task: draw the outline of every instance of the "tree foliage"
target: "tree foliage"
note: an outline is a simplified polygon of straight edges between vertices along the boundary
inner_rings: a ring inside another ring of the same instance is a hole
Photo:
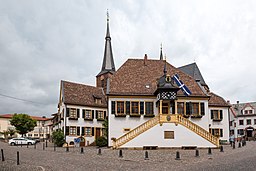
[[[105,128],[103,132],[103,136],[107,139],[108,139],[108,119],[105,119],[102,124],[103,127]]]
[[[53,143],[57,145],[59,147],[60,147],[65,143],[65,139],[63,131],[59,130],[55,130],[57,131],[53,131],[52,136]]]
[[[15,126],[16,129],[18,133],[22,135],[22,136],[27,133],[34,130],[34,128],[36,125],[36,120],[32,119],[29,115],[25,114],[14,114],[11,120],[10,121],[11,125]]]

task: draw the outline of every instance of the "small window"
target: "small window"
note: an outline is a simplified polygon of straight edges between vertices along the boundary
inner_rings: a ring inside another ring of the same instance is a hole
[[[244,125],[244,120],[239,120],[239,125]]]
[[[256,119],[254,119],[254,125],[256,125]]]
[[[91,127],[86,127],[85,130],[85,135],[87,136],[91,136]]]
[[[131,102],[132,114],[139,114],[139,102]]]
[[[146,115],[153,115],[154,114],[153,107],[153,102],[145,102]]]
[[[34,134],[34,137],[38,137],[38,134]]]
[[[129,132],[130,130],[130,128],[124,128],[123,131],[125,132]]]
[[[69,135],[76,135],[76,127],[71,126],[69,131]]]
[[[122,101],[118,101],[117,104],[117,114],[124,114],[124,102]]]
[[[70,108],[70,113],[69,117],[72,118],[76,118],[77,116],[77,110],[74,108]]]
[[[174,139],[174,131],[164,131],[164,139]]]
[[[246,121],[247,125],[251,125],[251,119],[247,119]]]
[[[178,102],[177,105],[178,110],[178,114],[184,114],[184,102]]]

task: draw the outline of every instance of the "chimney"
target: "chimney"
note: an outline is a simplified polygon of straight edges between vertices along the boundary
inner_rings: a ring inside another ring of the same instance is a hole
[[[239,102],[238,100],[236,106],[235,104],[235,109],[238,110],[239,108]]]
[[[144,59],[144,64],[146,67],[147,57],[148,59],[147,54],[145,54]]]

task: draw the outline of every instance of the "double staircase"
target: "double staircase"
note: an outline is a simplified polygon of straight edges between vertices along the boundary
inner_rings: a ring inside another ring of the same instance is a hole
[[[113,148],[115,149],[120,147],[130,141],[144,132],[158,124],[167,123],[173,123],[182,125],[187,128],[194,132],[200,136],[207,140],[218,147],[219,147],[219,138],[214,136],[210,133],[201,127],[196,124],[185,118],[181,115],[177,114],[173,114],[171,115],[159,115],[145,122],[127,133],[118,138],[113,140]]]

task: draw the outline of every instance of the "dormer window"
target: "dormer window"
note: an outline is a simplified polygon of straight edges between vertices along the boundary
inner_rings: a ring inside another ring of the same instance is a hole
[[[97,95],[93,95],[94,100],[95,104],[102,104],[102,97]]]
[[[244,114],[253,114],[253,110],[244,110]]]

